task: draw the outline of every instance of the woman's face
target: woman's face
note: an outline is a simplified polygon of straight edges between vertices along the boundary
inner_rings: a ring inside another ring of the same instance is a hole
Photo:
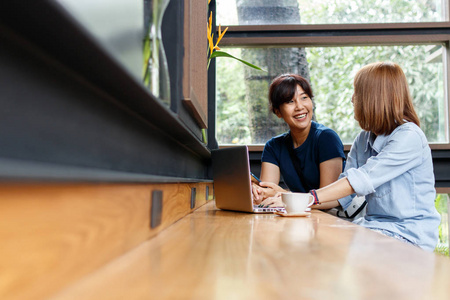
[[[292,132],[293,130],[301,131],[306,130],[310,128],[313,112],[313,104],[311,99],[304,91],[301,87],[297,85],[296,93],[292,99],[288,102],[281,104],[279,110],[275,112],[279,118],[283,118],[290,128]]]

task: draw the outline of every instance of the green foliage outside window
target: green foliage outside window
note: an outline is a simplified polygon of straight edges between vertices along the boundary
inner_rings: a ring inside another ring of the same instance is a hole
[[[298,0],[303,24],[338,24],[361,23],[384,23],[427,22],[442,21],[442,16],[441,9],[442,2],[434,0],[338,0],[329,1],[319,0]]]
[[[445,21],[444,16],[442,12],[445,7],[445,1],[437,0],[279,0],[275,1],[265,0],[216,0],[217,8],[217,22],[226,25],[238,25],[239,23],[236,11],[236,6],[255,7],[262,7],[266,5],[270,2],[273,14],[279,7],[298,7],[301,12],[301,24],[339,24],[362,23],[394,23],[417,22],[428,22]],[[249,10],[252,12],[242,21],[249,25],[266,24],[273,24],[273,15],[266,15],[257,9]],[[288,24],[299,24],[295,20],[289,19],[283,20]]]
[[[431,55],[428,46],[417,45],[415,46],[391,46],[324,48],[307,48],[307,56],[310,68],[311,83],[316,95],[316,117],[319,122],[337,131],[344,143],[352,143],[360,129],[353,117],[353,107],[350,100],[353,93],[353,77],[360,68],[370,62],[383,61],[392,61],[397,63],[403,68],[409,83],[414,105],[421,121],[421,127],[430,142],[445,142],[445,106],[443,82],[443,69],[442,60],[435,62],[426,62]]]
[[[393,61],[402,66],[408,79],[414,104],[421,122],[421,127],[430,142],[446,142],[445,127],[446,114],[443,81],[443,66],[441,57],[434,61],[428,61],[432,54],[431,47],[423,45],[411,45],[409,46],[323,47],[306,49],[308,63],[310,71],[311,83],[315,95],[316,115],[317,121],[335,130],[339,135],[344,143],[351,144],[356,136],[360,129],[353,116],[353,107],[351,103],[351,97],[353,93],[353,76],[363,66],[368,63],[378,61]],[[265,144],[265,140],[261,141],[253,140],[250,133],[260,126],[251,120],[251,115],[257,113],[264,114],[269,118],[275,118],[267,107],[261,107],[255,95],[246,95],[245,79],[243,68],[236,63],[217,61],[217,92],[216,96],[217,104],[217,137],[219,144]],[[267,97],[268,81],[262,79],[260,87],[265,90],[259,97]],[[240,55],[240,49],[228,49],[227,51]],[[442,51],[442,46],[438,45],[432,51]],[[283,128],[276,134],[280,134],[287,129]]]
[[[449,194],[437,194],[435,202],[436,209],[440,213],[441,217],[441,223],[439,227],[439,243],[435,249],[435,253],[438,253],[449,257],[449,223],[448,214]]]
[[[415,107],[421,122],[421,127],[430,142],[447,142],[446,132],[446,101],[444,97],[444,66],[441,60],[445,51],[443,45],[394,45],[390,46],[316,47],[306,48],[306,59],[308,64],[311,83],[315,95],[316,115],[317,121],[335,130],[340,136],[344,143],[351,144],[358,133],[360,129],[353,117],[353,108],[350,100],[353,92],[353,76],[364,65],[378,61],[392,61],[398,63],[403,69],[409,81]],[[261,137],[264,124],[258,124],[261,120],[276,119],[267,108],[260,105],[266,103],[268,86],[272,78],[264,78],[259,74],[246,72],[238,63],[228,60],[217,60],[217,117],[217,139],[220,144],[264,144],[268,137]],[[368,22],[393,22],[436,21],[440,20],[440,10],[435,1],[375,0],[327,1],[319,0],[298,0],[301,20],[302,24]],[[256,64],[262,64],[261,48],[245,48],[246,56],[254,55]],[[281,120],[278,125],[270,127],[271,135],[280,134],[286,130]],[[286,64],[286,59],[280,61],[268,61],[268,65],[261,65],[262,68],[270,70],[270,64],[275,65]],[[236,56],[241,57],[241,48],[229,48],[226,50]],[[271,124],[277,124],[274,120]]]
[[[317,119],[338,132],[345,143],[351,143],[359,130],[353,118],[348,116],[352,115],[352,106],[348,103],[353,91],[352,81],[355,73],[365,64],[378,61],[392,61],[397,63],[403,68],[408,79],[416,110],[422,123],[421,127],[430,142],[446,142],[445,131],[445,108],[442,57],[434,60],[429,58],[438,51],[442,51],[442,47],[412,46],[394,46],[323,48],[309,48],[307,57],[310,67],[312,85],[317,95]],[[341,1],[299,0],[300,13],[302,18],[302,22],[306,24],[331,23],[375,23],[433,21],[441,20],[439,2],[432,0],[416,1],[394,0],[361,0]],[[315,7],[307,10],[306,7]]]

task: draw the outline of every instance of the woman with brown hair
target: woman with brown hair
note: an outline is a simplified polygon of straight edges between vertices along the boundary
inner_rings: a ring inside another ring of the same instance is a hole
[[[370,64],[359,70],[354,79],[354,94],[352,98],[355,118],[363,130],[356,138],[348,155],[346,167],[339,180],[325,187],[309,192],[314,196],[316,205],[338,200],[345,209],[355,196],[365,196],[368,204],[365,216],[354,221],[355,223],[430,251],[434,250],[438,240],[438,227],[440,223],[440,216],[434,206],[435,195],[433,166],[430,147],[424,134],[420,128],[420,123],[413,106],[406,77],[399,65],[392,63],[379,62]],[[280,205],[279,196],[264,200],[263,205]]]

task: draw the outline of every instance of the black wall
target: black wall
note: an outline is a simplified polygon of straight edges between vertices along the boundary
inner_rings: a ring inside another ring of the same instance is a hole
[[[53,0],[28,2],[6,1],[0,4],[0,175],[3,180],[49,180],[114,181],[188,181],[208,178],[209,150],[201,141],[200,129],[185,115],[176,102],[170,108],[160,102],[98,41]],[[179,32],[183,19],[174,18],[176,26],[172,26],[164,38],[175,49],[168,53],[173,80],[172,97],[181,101],[181,84],[182,36]],[[178,16],[183,16],[180,1],[172,1],[166,13]]]

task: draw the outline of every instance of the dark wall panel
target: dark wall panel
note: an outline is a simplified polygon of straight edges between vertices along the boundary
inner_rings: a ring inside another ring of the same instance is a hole
[[[54,60],[44,52],[6,28],[0,28],[0,66],[0,79],[1,85],[0,104],[0,158],[34,162],[40,162],[140,174],[144,174],[184,178],[207,178],[207,157],[196,152],[182,142],[182,138],[172,136],[117,99],[92,84],[77,73]],[[1,177],[7,177],[7,170],[0,168]],[[127,97],[134,98],[131,92]],[[150,96],[147,101],[154,101]]]

